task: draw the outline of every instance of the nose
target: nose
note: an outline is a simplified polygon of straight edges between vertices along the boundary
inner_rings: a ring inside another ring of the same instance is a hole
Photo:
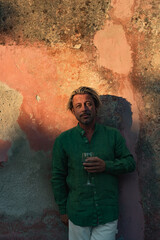
[[[82,106],[82,111],[84,111],[88,110],[88,108],[86,104],[84,103]]]

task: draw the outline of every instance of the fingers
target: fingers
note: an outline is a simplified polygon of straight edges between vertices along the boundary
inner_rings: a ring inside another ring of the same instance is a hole
[[[101,164],[98,162],[87,162],[83,164],[85,166],[83,167],[88,167],[99,166]]]
[[[89,157],[87,158],[86,158],[85,162],[93,162],[101,160],[100,158],[96,157]]]
[[[63,223],[67,226],[68,226],[68,217],[65,213],[64,215],[60,215],[60,218]]]
[[[85,167],[84,169],[89,172],[91,173],[96,172],[101,172],[105,170],[103,166],[96,166],[98,167],[92,166],[94,167]]]
[[[86,171],[90,173],[95,173],[102,172],[105,171],[101,168],[94,169],[96,168],[92,169],[88,168],[89,169],[85,169]]]
[[[99,164],[102,160],[103,162],[103,160],[97,157],[88,157],[83,164],[85,166],[89,165],[87,166]]]
[[[101,172],[105,171],[106,166],[105,162],[101,159],[97,157],[89,157],[91,158],[87,158],[85,163],[83,163],[84,167],[85,170],[91,173],[97,172]]]

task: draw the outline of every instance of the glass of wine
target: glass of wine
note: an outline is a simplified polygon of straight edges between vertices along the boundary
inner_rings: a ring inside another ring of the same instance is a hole
[[[89,157],[94,157],[94,153],[92,152],[86,152],[82,153],[82,164],[87,161],[85,160]],[[95,186],[93,185],[95,184],[91,183],[90,174],[91,173],[87,172],[87,181],[85,185],[90,186]]]

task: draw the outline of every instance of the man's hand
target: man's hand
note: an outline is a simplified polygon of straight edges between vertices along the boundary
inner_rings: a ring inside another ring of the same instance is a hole
[[[102,172],[105,171],[106,167],[106,165],[105,161],[97,157],[88,157],[84,163],[83,162],[84,168],[84,169],[90,173]]]
[[[68,217],[65,213],[64,215],[60,215],[60,218],[63,223],[68,226]]]

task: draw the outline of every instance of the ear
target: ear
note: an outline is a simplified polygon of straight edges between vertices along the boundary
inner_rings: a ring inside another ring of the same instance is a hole
[[[73,108],[72,108],[71,112],[73,113],[71,114],[75,114],[75,112]]]

